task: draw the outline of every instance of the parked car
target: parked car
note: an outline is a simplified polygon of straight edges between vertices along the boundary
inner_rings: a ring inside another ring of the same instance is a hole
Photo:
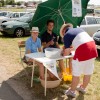
[[[29,35],[30,33],[30,29],[29,25],[33,17],[33,13],[29,13],[31,14],[27,14],[19,18],[14,21],[9,21],[1,24],[1,26],[0,30],[2,34],[6,35],[10,35],[18,37],[21,37],[25,35]]]
[[[94,32],[93,38],[97,46],[97,49],[100,49],[100,28],[95,34]]]
[[[34,13],[30,12],[28,13],[27,13],[21,17],[33,17],[34,15]],[[20,18],[16,19],[17,20]]]
[[[85,17],[82,22],[80,27],[86,31],[90,36],[93,36],[94,33],[97,32],[97,31],[100,27],[100,17],[92,16],[85,16]]]
[[[94,32],[93,38],[95,42],[97,47],[98,54],[100,57],[100,29],[98,29],[98,30],[95,34]]]
[[[37,8],[31,9],[33,8],[29,9],[30,8],[26,9],[26,12],[30,12],[35,13],[36,9]]]
[[[9,11],[0,11],[0,17],[5,16],[6,16],[10,13],[12,12]]]
[[[17,19],[18,18],[19,18],[27,13],[30,13],[28,12],[12,12],[7,15],[3,17],[0,17],[0,25],[5,22]]]
[[[18,7],[20,8],[25,8],[27,7],[23,4]]]

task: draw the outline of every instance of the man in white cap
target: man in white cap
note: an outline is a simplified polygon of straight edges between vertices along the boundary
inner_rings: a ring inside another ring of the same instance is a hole
[[[93,40],[83,29],[79,28],[73,28],[73,25],[69,23],[67,24],[62,25],[61,29],[60,30],[60,34],[64,41],[64,44],[65,48],[63,52],[64,57],[65,56],[70,54],[71,53],[70,46],[72,45],[73,49],[74,47],[75,53],[75,54],[73,58],[72,65],[72,73],[73,77],[71,87],[67,90],[66,90],[65,94],[68,96],[74,97],[76,96],[75,91],[76,90],[84,94],[85,94],[85,90],[87,86],[90,81],[91,74],[93,73],[94,65],[94,61],[97,56],[97,52],[95,42]],[[82,84],[78,86],[79,82],[79,78],[81,74],[84,74],[83,82]]]

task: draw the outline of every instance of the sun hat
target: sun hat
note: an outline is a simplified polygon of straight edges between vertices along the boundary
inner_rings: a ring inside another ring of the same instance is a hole
[[[72,27],[73,29],[73,25],[70,23],[66,23],[68,24],[63,24],[61,27],[60,31],[60,35],[63,39],[64,36],[63,31],[64,28]]]
[[[38,32],[39,34],[39,28],[37,27],[32,27],[32,30],[29,32]]]

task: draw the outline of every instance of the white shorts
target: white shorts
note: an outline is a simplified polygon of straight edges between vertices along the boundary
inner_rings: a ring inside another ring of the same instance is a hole
[[[95,58],[92,59],[84,61],[80,61],[80,62],[77,60],[73,60],[72,63],[72,72],[73,76],[80,76],[82,74],[86,75],[90,75],[93,74],[94,66],[94,62]]]

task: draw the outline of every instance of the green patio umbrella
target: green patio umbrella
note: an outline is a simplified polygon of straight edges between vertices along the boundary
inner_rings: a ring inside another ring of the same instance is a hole
[[[78,24],[79,26],[81,22],[85,15],[86,15],[87,11],[87,5],[89,1],[90,0],[81,0],[82,4],[82,17],[72,17],[72,0],[49,0],[47,1],[42,3],[38,5],[37,9],[34,16],[33,17],[32,22],[31,20],[30,28],[34,27],[32,26],[37,27],[39,27],[40,33],[40,34],[44,32],[46,29],[46,24],[47,20],[52,19],[56,22],[55,23],[54,32],[59,35],[59,31],[62,24],[64,24],[64,22],[71,23],[72,23],[75,28]]]

